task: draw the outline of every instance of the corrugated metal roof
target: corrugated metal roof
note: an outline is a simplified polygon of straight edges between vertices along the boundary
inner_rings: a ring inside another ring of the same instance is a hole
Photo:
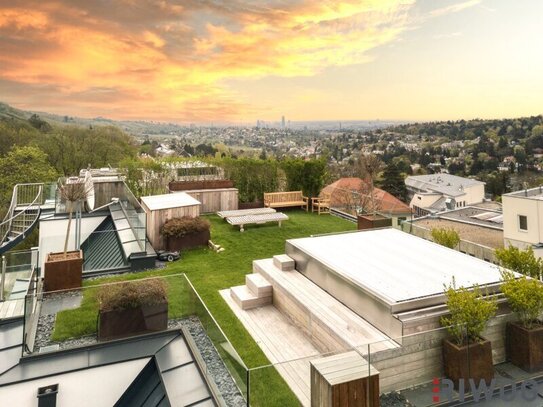
[[[104,270],[108,270],[127,267],[128,264],[123,254],[122,248],[117,235],[111,216],[108,216],[89,237],[81,246],[84,254],[84,262],[83,271]]]

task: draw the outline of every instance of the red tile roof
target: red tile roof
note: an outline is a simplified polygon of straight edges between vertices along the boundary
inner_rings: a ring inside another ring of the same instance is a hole
[[[371,197],[369,193],[370,188],[369,183],[360,178],[342,178],[323,188],[321,194],[329,194],[331,197],[331,206],[358,206],[364,208],[366,212],[371,212]],[[379,188],[374,187],[374,199],[377,212],[395,214],[403,214],[412,212],[409,206],[389,193]]]

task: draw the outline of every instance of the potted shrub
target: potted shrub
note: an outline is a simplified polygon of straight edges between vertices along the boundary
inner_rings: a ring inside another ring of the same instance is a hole
[[[450,315],[441,318],[442,325],[446,326],[452,338],[443,340],[443,356],[445,375],[454,382],[456,388],[461,378],[466,384],[471,377],[478,386],[480,379],[484,380],[489,384],[494,375],[491,346],[490,341],[483,339],[481,334],[490,318],[494,315],[497,309],[496,301],[483,296],[479,287],[475,286],[471,291],[463,287],[457,288],[453,279],[452,284],[446,287],[447,303]]]
[[[168,303],[165,283],[160,279],[149,279],[144,281],[127,282],[102,286],[97,294],[99,305],[98,340],[108,340],[167,329],[168,315]]]
[[[190,217],[173,218],[165,222],[161,229],[161,233],[167,242],[167,249],[171,251],[178,251],[182,249],[203,246],[207,246],[210,236],[210,223],[206,220],[200,217]]]
[[[543,324],[540,319],[543,309],[543,285],[540,281],[524,276],[517,278],[512,271],[502,271],[503,284],[500,289],[507,299],[510,307],[518,316],[518,322],[511,322],[506,324],[506,344],[508,356],[512,363],[528,372],[535,372],[543,369]]]
[[[49,253],[44,264],[44,291],[54,291],[81,287],[82,281],[83,255],[81,250],[68,251],[68,245],[74,209],[85,201],[89,193],[89,188],[86,183],[76,177],[71,177],[64,181],[58,188],[59,192],[69,214],[63,252],[53,253]]]

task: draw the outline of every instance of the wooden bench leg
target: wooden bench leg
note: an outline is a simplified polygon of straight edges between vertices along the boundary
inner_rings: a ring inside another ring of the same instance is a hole
[[[240,232],[244,232],[244,226],[242,223],[240,226]]]
[[[278,221],[278,226],[281,227],[281,221]]]

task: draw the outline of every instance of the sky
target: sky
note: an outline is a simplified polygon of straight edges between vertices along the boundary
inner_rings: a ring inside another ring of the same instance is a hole
[[[529,116],[543,114],[543,0],[333,0],[266,0],[114,0],[0,0],[0,101],[25,110],[43,111],[71,116],[192,123],[219,122],[253,123],[257,120],[279,121],[283,115],[289,120],[397,120],[416,121]]]

